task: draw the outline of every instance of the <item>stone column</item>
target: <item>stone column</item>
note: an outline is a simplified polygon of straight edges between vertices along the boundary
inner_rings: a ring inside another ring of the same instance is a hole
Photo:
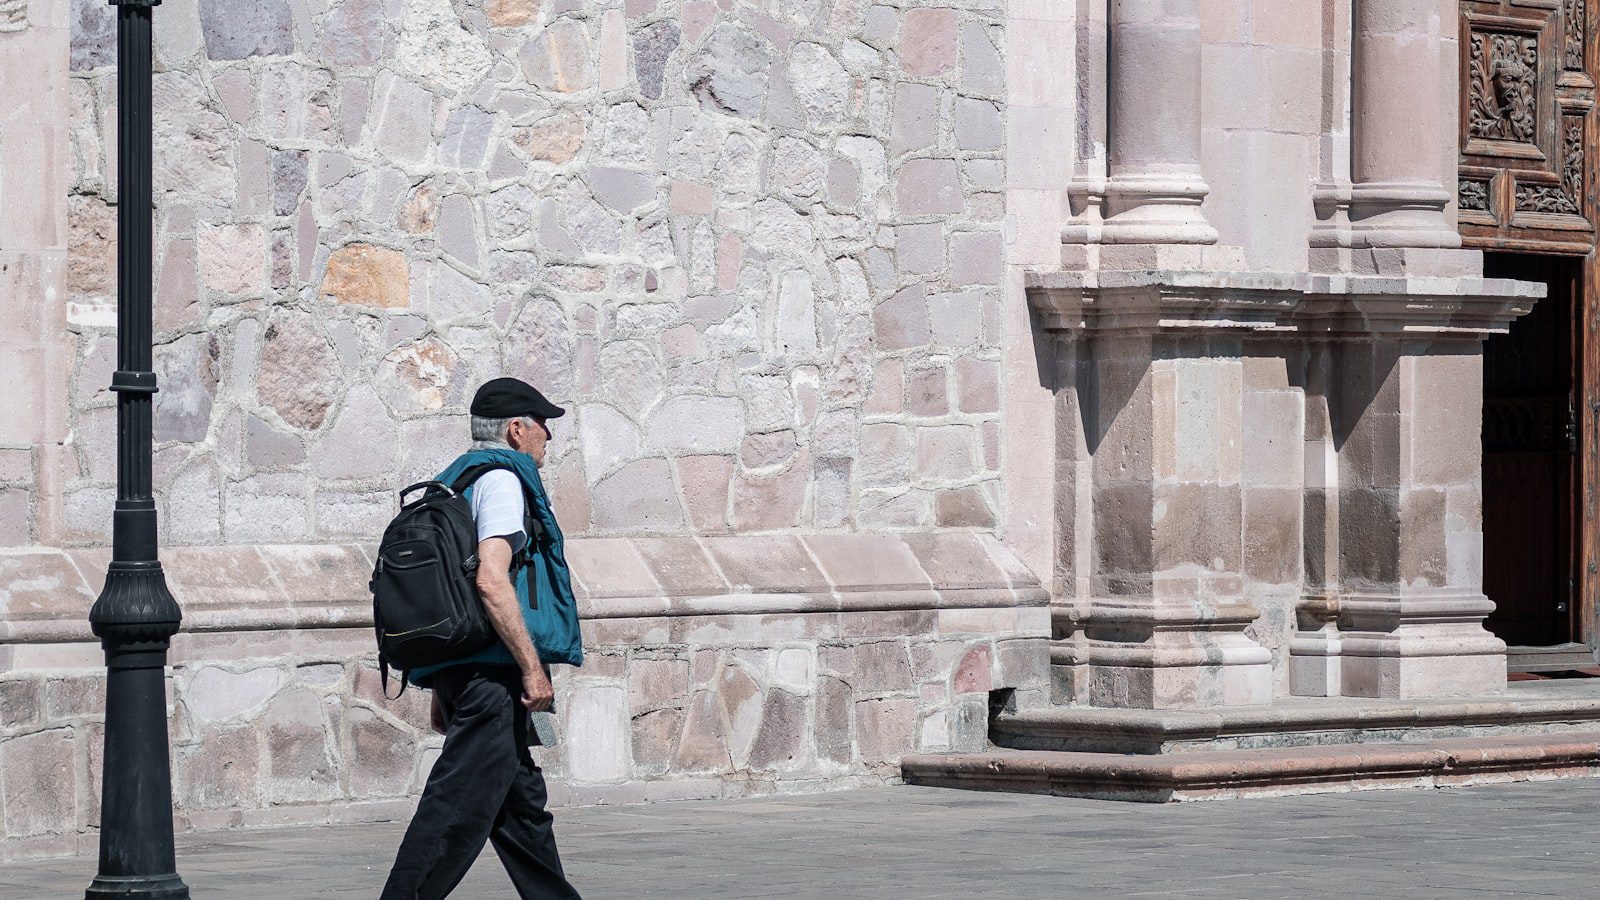
[[[1080,384],[1092,481],[1089,498],[1092,536],[1084,598],[1056,610],[1056,699],[1086,700],[1093,705],[1132,708],[1184,708],[1267,703],[1271,697],[1270,653],[1244,633],[1260,613],[1243,599],[1241,415],[1243,393],[1239,338],[1126,334],[1092,339],[1087,383]]]
[[[1214,245],[1219,237],[1200,209],[1209,190],[1201,172],[1201,34],[1197,0],[1111,0],[1107,25],[1108,177],[1104,185],[1103,222],[1067,226],[1062,235],[1066,244]]]
[[[1443,30],[1454,27],[1454,19],[1444,20],[1438,0],[1355,0],[1352,64],[1353,99],[1351,168],[1352,184],[1349,204],[1350,246],[1362,248],[1458,248],[1462,241],[1445,214],[1452,195],[1444,185],[1454,181],[1454,173],[1441,170],[1452,119],[1449,110],[1435,100],[1443,93]]]
[[[1338,451],[1338,608],[1343,695],[1365,697],[1425,697],[1489,692],[1503,689],[1506,676],[1504,644],[1482,626],[1493,606],[1482,592],[1481,492],[1480,488],[1482,359],[1477,340],[1406,341],[1383,337],[1340,344],[1332,423]]]

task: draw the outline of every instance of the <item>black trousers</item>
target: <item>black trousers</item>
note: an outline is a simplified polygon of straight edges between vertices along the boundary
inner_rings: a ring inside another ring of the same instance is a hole
[[[555,842],[544,779],[528,748],[528,713],[519,700],[523,691],[518,668],[492,665],[465,665],[446,668],[433,675],[433,686],[447,720],[447,735],[381,896],[383,900],[433,900],[446,896],[460,883],[489,839],[523,900],[579,897],[565,877]]]

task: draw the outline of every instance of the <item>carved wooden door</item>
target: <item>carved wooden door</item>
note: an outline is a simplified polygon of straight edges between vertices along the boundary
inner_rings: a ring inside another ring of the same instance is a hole
[[[1600,467],[1600,365],[1596,365],[1597,270],[1594,259],[1596,212],[1596,30],[1600,23],[1600,0],[1461,0],[1461,151],[1458,188],[1459,227],[1466,245],[1490,251],[1485,274],[1546,282],[1551,298],[1486,345],[1483,491],[1485,591],[1499,606],[1489,625],[1511,644],[1531,648],[1511,655],[1515,668],[1554,669],[1593,665],[1595,597],[1600,588],[1596,541],[1596,485]]]
[[[1592,160],[1595,88],[1591,34],[1600,0],[1464,0],[1460,3],[1462,56],[1461,161],[1459,179],[1460,230],[1469,247],[1583,255],[1594,246]]]

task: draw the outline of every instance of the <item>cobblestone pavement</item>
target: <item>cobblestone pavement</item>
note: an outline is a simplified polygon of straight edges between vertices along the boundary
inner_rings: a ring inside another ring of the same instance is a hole
[[[558,812],[558,832],[571,877],[590,899],[647,896],[699,898],[795,897],[858,898],[1004,897],[1009,898],[1177,896],[1206,898],[1596,896],[1600,885],[1600,781],[1564,781],[1447,790],[1394,791],[1158,806],[899,787],[769,799],[587,808]],[[180,837],[180,868],[196,897],[241,900],[376,896],[402,829],[397,824],[246,831]],[[0,896],[11,898],[79,897],[94,873],[94,859],[0,866]],[[497,860],[488,852],[455,896],[466,900],[515,897]]]

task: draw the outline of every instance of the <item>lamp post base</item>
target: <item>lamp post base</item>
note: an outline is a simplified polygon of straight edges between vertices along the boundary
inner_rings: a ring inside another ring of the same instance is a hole
[[[155,876],[97,876],[86,891],[85,900],[164,900],[189,900],[190,892],[177,873]]]

